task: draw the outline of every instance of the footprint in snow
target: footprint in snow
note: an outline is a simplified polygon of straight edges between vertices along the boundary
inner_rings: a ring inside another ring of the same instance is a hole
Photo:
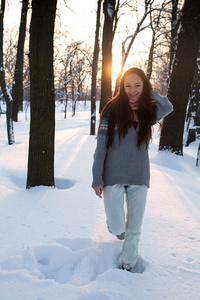
[[[39,278],[40,279],[54,280],[62,285],[68,283],[76,286],[82,286],[86,285],[92,281],[96,280],[98,276],[104,273],[109,269],[113,269],[118,267],[121,253],[121,245],[119,245],[118,241],[114,242],[97,242],[90,239],[75,239],[59,238],[54,245],[43,245],[30,249],[28,248],[24,250],[19,254],[13,256],[0,264],[0,268],[5,270],[22,269],[26,269],[30,274]],[[140,257],[132,273],[144,273],[148,263]]]

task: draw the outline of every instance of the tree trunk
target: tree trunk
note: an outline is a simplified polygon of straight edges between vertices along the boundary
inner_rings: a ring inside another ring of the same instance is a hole
[[[155,32],[153,31],[152,39],[151,43],[151,47],[150,47],[148,60],[147,73],[147,78],[150,80],[152,72],[153,66],[153,58],[155,43]]]
[[[200,4],[199,0],[185,0],[185,2],[182,13],[182,20],[181,29],[178,38],[178,43],[169,85],[168,92],[168,97],[174,106],[174,112],[169,115],[164,121],[160,141],[159,150],[169,150],[178,155],[183,155],[183,136],[187,104],[194,75],[199,46],[200,46],[200,20],[199,16],[200,12]]]
[[[172,10],[171,27],[171,38],[170,55],[169,68],[169,72],[171,72],[172,62],[173,64],[173,59],[175,55],[176,51],[177,39],[179,23],[179,21],[181,20],[177,19],[177,15],[178,5],[179,0],[171,0],[172,6]]]
[[[54,145],[55,123],[55,105],[54,84],[53,61],[53,46],[54,26],[57,0],[50,0],[46,1],[42,0],[32,0],[32,13],[30,29],[30,52],[29,56],[30,66],[30,91],[31,113],[30,135],[29,146],[28,169],[27,184],[27,188],[41,185],[48,186],[54,186]]]
[[[151,45],[149,51],[148,61],[147,72],[147,78],[150,80],[153,69],[153,65],[154,51],[156,39],[156,34],[158,31],[160,26],[160,22],[161,14],[163,10],[165,5],[165,1],[164,1],[161,6],[161,8],[157,16],[157,18],[156,23],[154,19],[153,21],[152,14],[152,8],[150,3],[150,24],[152,31],[152,36]]]
[[[104,0],[103,6],[104,18],[103,36],[102,47],[102,68],[101,89],[101,95],[100,108],[100,112],[101,112],[103,108],[108,101],[112,96],[112,53],[113,31],[113,25],[115,13],[115,0]]]
[[[200,78],[199,74],[200,70],[200,60],[199,62],[200,54],[200,49],[198,52],[197,64],[196,65],[194,77],[190,95],[189,99],[189,103],[186,116],[186,120],[187,128],[186,126],[187,136],[185,146],[189,146],[190,143],[196,140],[196,132],[197,128],[194,128],[199,125],[200,125],[200,123],[198,123],[198,119],[200,108],[199,103],[200,105],[200,91],[199,93],[200,85]]]
[[[200,126],[200,48],[199,48],[197,61],[196,76],[194,80],[194,84],[196,88],[195,91],[195,101],[195,117],[194,121],[196,126]]]
[[[28,10],[29,0],[23,0],[22,4],[21,17],[20,27],[19,34],[17,52],[17,57],[15,67],[14,77],[12,89],[13,105],[13,119],[14,121],[18,121],[18,112],[19,110],[23,111],[23,66],[24,50],[24,46],[26,30],[27,12]]]
[[[200,50],[199,48],[197,62],[195,69],[195,72],[192,86],[190,96],[190,101],[188,107],[186,119],[187,125],[187,130],[189,129],[190,125],[192,126],[196,126],[200,125],[200,124],[198,121],[198,115],[200,107],[199,108],[200,94]]]
[[[66,119],[67,115],[67,109],[68,99],[68,95],[67,80],[67,76],[66,67],[65,69],[64,84],[64,96],[65,94],[64,105],[65,109],[64,110],[64,119]]]
[[[198,148],[197,152],[196,165],[197,167],[199,165],[200,155],[200,142]]]
[[[71,92],[72,106],[72,118],[75,114],[74,107],[74,103],[75,99],[74,92],[75,87],[74,86],[74,81],[72,69],[72,60],[70,63],[70,69],[71,83]]]
[[[3,34],[4,28],[3,23],[5,8],[5,0],[1,0],[1,4],[0,23],[0,84],[4,98],[6,102],[6,110],[7,128],[8,144],[10,145],[14,143],[14,133],[12,115],[12,98],[8,89],[6,85],[5,79],[5,75],[3,61]]]
[[[96,82],[98,66],[99,46],[99,37],[100,25],[101,5],[102,0],[98,0],[97,3],[97,9],[96,26],[95,41],[93,58],[92,69],[92,78],[91,97],[91,116],[90,131],[90,135],[95,135],[96,114]]]

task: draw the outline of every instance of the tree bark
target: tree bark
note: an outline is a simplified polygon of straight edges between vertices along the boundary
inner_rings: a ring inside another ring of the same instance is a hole
[[[0,21],[0,84],[4,98],[6,102],[6,112],[7,128],[8,144],[10,145],[14,143],[14,133],[12,115],[12,98],[8,89],[6,85],[5,79],[5,75],[3,61],[3,34],[4,28],[3,24],[5,8],[5,0],[1,0],[1,4]]]
[[[178,8],[178,4],[179,0],[171,0],[172,6],[171,24],[171,38],[170,55],[169,68],[169,72],[171,72],[172,62],[173,64],[173,59],[175,55],[176,51],[177,39],[178,33],[178,29],[180,22],[180,17],[179,20],[177,14]]]
[[[151,44],[149,52],[148,63],[147,70],[147,74],[146,74],[148,79],[150,80],[153,68],[153,57],[155,45],[155,32],[153,31]]]
[[[29,146],[28,168],[27,183],[27,188],[43,185],[46,186],[54,186],[54,145],[55,123],[55,106],[54,83],[53,60],[53,46],[54,26],[57,0],[32,0],[32,13],[30,29],[30,51],[29,55],[30,67],[30,91],[31,113],[30,135]]]
[[[23,68],[24,48],[25,36],[26,32],[27,14],[29,2],[29,0],[23,0],[22,5],[21,15],[21,19],[19,33],[16,62],[12,89],[13,105],[13,120],[17,122],[18,120],[18,112],[19,110],[23,110]]]
[[[164,121],[160,141],[159,150],[168,150],[178,155],[183,155],[183,136],[187,104],[194,75],[199,46],[200,46],[200,4],[199,0],[185,0],[184,6],[182,11],[181,28],[178,38],[178,43],[169,85],[168,92],[168,97],[174,106],[174,112],[169,115]]]
[[[196,66],[195,71],[193,82],[190,95],[190,99],[188,107],[186,119],[187,125],[187,130],[189,129],[190,125],[191,122],[192,124],[192,126],[199,126],[200,124],[198,117],[200,106],[199,108],[200,96],[200,48],[198,52],[197,62]]]
[[[104,18],[103,34],[102,49],[102,68],[101,89],[100,111],[101,112],[103,108],[108,101],[112,96],[112,44],[114,35],[113,32],[113,25],[115,13],[115,0],[104,0],[103,6]]]
[[[150,24],[152,31],[152,36],[151,45],[149,50],[148,63],[147,70],[147,74],[146,74],[148,79],[150,80],[153,69],[153,65],[154,51],[156,39],[156,34],[159,30],[160,24],[161,14],[165,5],[165,1],[164,1],[161,6],[161,8],[155,20],[153,20],[151,12],[152,12],[152,8],[150,3]]]
[[[95,135],[96,115],[96,82],[98,66],[99,46],[99,38],[100,24],[101,6],[102,0],[98,0],[97,3],[97,9],[96,26],[95,41],[93,58],[92,69],[92,77],[91,96],[91,116],[90,131],[90,135]]]

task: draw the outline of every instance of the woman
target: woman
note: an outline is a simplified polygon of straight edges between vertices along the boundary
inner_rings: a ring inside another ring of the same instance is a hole
[[[107,103],[101,115],[100,123],[97,138],[97,146],[94,157],[93,170],[93,181],[92,186],[98,196],[101,198],[103,194],[108,230],[120,239],[125,239],[122,251],[122,260],[120,268],[130,271],[136,264],[138,257],[138,246],[144,212],[146,203],[147,189],[149,188],[150,172],[148,149],[149,143],[152,136],[151,126],[174,110],[167,98],[160,95],[152,90],[151,85],[149,81],[142,70],[137,68],[131,68],[125,72],[121,79],[120,90],[116,97]],[[127,216],[125,216],[124,205],[124,196],[126,197],[127,209]]]

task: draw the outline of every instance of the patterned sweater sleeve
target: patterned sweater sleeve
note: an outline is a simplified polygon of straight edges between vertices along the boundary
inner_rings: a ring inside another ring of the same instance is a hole
[[[102,180],[104,166],[105,158],[106,158],[107,148],[106,146],[107,142],[108,123],[108,119],[104,116],[102,116],[101,121],[99,128],[97,139],[97,146],[94,155],[94,160],[92,170],[93,175],[93,179],[92,186],[104,185],[103,178]]]
[[[157,107],[156,118],[157,121],[163,118],[169,114],[173,111],[173,106],[171,102],[169,101],[167,97],[163,96],[162,96],[158,93],[154,91],[152,91],[151,94],[151,99],[155,100],[156,102]]]

